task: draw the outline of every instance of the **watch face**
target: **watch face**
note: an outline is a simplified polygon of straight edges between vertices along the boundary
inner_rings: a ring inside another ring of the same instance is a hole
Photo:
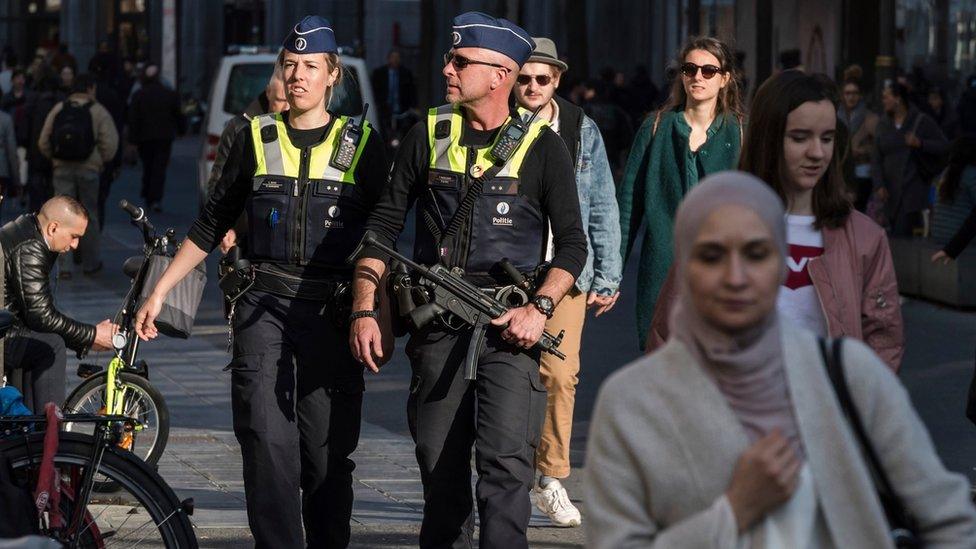
[[[554,309],[554,305],[552,299],[546,296],[537,296],[535,299],[535,303],[547,314],[551,314]]]

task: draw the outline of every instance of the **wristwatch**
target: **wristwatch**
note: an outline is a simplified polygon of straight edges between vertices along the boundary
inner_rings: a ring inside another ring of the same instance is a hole
[[[551,319],[553,315],[555,307],[553,300],[549,297],[544,295],[536,295],[531,302],[539,312],[545,315],[547,319]]]

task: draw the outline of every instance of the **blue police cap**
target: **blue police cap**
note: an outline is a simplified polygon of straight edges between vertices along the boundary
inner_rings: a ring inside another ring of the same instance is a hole
[[[495,18],[480,12],[467,12],[454,18],[452,24],[452,40],[454,48],[460,48],[471,47],[489,49],[500,53],[514,60],[519,66],[523,65],[530,56],[535,48],[535,43],[525,30],[505,18]]]
[[[285,39],[282,45],[284,49],[297,54],[324,53],[338,53],[338,48],[333,30],[329,21],[322,17],[315,15],[307,15],[297,24]]]

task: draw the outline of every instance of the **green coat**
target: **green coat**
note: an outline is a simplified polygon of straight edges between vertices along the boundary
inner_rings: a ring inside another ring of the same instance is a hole
[[[639,130],[629,156],[618,193],[622,242],[621,254],[626,264],[642,223],[644,228],[637,285],[637,325],[640,347],[643,351],[657,296],[673,260],[673,224],[677,207],[690,188],[707,175],[736,167],[741,143],[741,126],[733,116],[718,116],[707,131],[706,142],[693,154],[689,148],[690,127],[685,120],[681,110],[661,114],[656,133],[654,129],[655,116],[648,117]]]

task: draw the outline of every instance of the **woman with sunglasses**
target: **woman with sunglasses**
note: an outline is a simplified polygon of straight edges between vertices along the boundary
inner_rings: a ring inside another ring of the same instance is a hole
[[[783,318],[822,337],[850,337],[862,340],[895,372],[899,368],[904,346],[899,296],[892,259],[885,232],[867,216],[852,209],[840,168],[840,154],[835,154],[837,87],[824,75],[807,75],[798,71],[786,71],[766,81],[757,92],[743,146],[740,168],[761,178],[773,188],[787,206],[788,275],[779,294],[777,307]],[[648,344],[653,348],[665,343],[675,290],[670,277],[660,295]]]
[[[669,99],[655,115],[648,118],[638,131],[618,192],[623,257],[625,265],[641,226],[645,225],[639,268],[637,295],[637,325],[640,349],[645,347],[645,336],[651,321],[656,299],[672,261],[672,230],[675,212],[684,195],[701,179],[711,173],[732,168],[736,165],[740,148],[743,117],[738,79],[731,49],[715,37],[692,38],[684,47],[676,61],[680,66],[679,74],[674,79]]]

